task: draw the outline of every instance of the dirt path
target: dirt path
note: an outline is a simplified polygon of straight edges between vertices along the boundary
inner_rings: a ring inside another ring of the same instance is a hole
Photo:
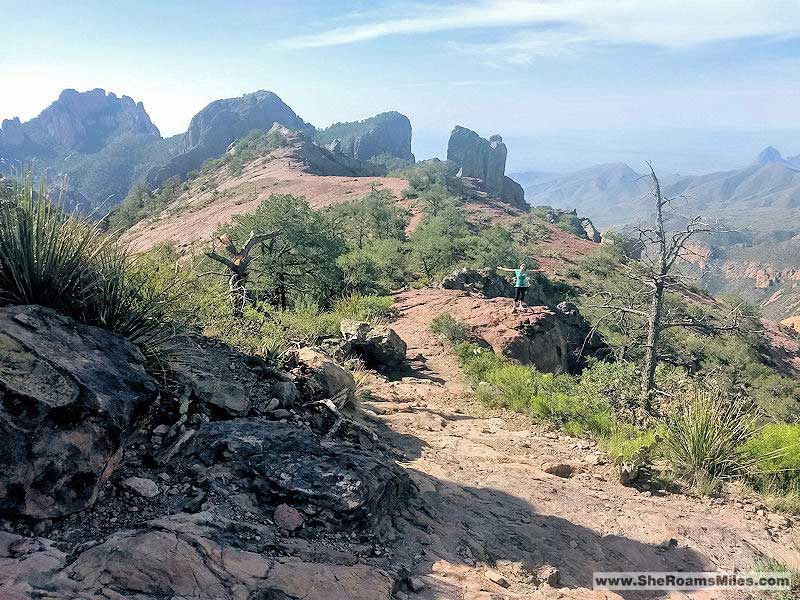
[[[364,404],[392,442],[420,490],[420,501],[398,526],[404,537],[398,559],[408,562],[418,588],[409,598],[483,600],[513,598],[748,598],[746,594],[705,593],[638,596],[631,593],[590,592],[592,571],[681,571],[750,570],[763,554],[800,568],[800,540],[796,523],[781,516],[760,512],[756,503],[698,499],[657,489],[624,487],[591,442],[549,432],[519,414],[487,409],[472,400],[450,351],[427,331],[427,324],[405,317],[400,303],[401,314],[394,327],[407,343],[414,373],[394,381],[382,380],[374,386],[372,398]],[[534,575],[544,564],[557,568],[561,577],[554,586],[539,585]],[[577,472],[570,477],[560,477],[543,471],[543,463],[569,463]],[[490,581],[485,570],[490,567],[507,581],[498,584]]]

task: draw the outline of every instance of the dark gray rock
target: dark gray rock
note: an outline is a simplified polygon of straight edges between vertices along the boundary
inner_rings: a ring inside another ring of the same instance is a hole
[[[502,199],[516,207],[525,210],[529,210],[529,206],[525,200],[524,190],[522,186],[508,176],[503,176],[502,190],[500,195]]]
[[[188,172],[202,166],[205,161],[222,155],[232,142],[254,130],[269,131],[275,122],[291,129],[313,131],[313,127],[307,124],[274,93],[262,90],[236,98],[216,100],[207,106],[192,118],[187,132],[183,137],[182,145],[185,150],[162,166],[151,169],[147,176],[147,184],[151,187],[157,187],[168,179],[174,176],[185,178]]]
[[[330,441],[322,442],[311,430],[284,423],[259,419],[238,419],[205,424],[200,430],[187,454],[193,459],[208,465],[208,478],[226,481],[236,480],[249,492],[255,494],[261,501],[274,506],[283,502],[295,506],[312,506],[314,518],[324,524],[360,521],[374,523],[394,510],[410,491],[409,478],[401,468],[375,454],[357,448],[349,444]]]
[[[183,348],[186,357],[171,366],[175,381],[180,389],[176,393],[180,401],[189,403],[183,412],[202,413],[218,419],[246,416],[256,403],[267,402],[276,394],[270,388],[282,383],[273,379],[274,375],[267,364],[257,358],[247,357],[237,350],[222,343],[211,341],[207,338],[192,336],[184,339]],[[288,402],[291,390],[281,388]]]
[[[143,357],[137,348],[125,339],[102,329],[84,326],[51,310],[32,305],[0,308],[0,438],[0,509],[36,518],[59,517],[86,509],[93,504],[100,486],[115,469],[121,451],[132,432],[134,423],[156,399],[159,390],[155,380],[145,373]]]

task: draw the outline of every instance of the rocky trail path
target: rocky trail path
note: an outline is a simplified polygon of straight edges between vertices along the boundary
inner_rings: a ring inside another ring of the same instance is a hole
[[[592,571],[682,571],[751,570],[759,559],[769,555],[788,565],[800,566],[800,531],[797,520],[766,512],[754,498],[714,500],[691,497],[646,484],[627,488],[618,481],[615,466],[607,464],[592,442],[550,432],[521,415],[502,410],[488,409],[472,399],[450,350],[428,331],[428,323],[420,315],[412,292],[398,297],[399,318],[392,326],[407,343],[412,371],[377,382],[363,408],[395,449],[399,461],[410,473],[420,493],[404,524],[398,524],[405,540],[396,555],[411,566],[412,592],[399,592],[398,598],[481,600],[521,598],[690,598],[699,599],[752,597],[742,592],[667,593],[591,592]]]

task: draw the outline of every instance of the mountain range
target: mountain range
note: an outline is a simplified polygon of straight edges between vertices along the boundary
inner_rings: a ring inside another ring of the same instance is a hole
[[[141,102],[97,88],[86,92],[65,89],[56,101],[31,120],[23,123],[17,118],[3,120],[0,129],[0,174],[8,175],[30,167],[37,172],[46,172],[50,185],[68,190],[67,196],[70,203],[88,210],[101,206],[105,209],[121,202],[136,183],[155,189],[171,178],[185,179],[189,173],[200,168],[207,161],[223,155],[234,142],[254,130],[267,131],[276,123],[289,129],[303,132],[313,139],[319,136],[319,143],[329,145],[334,153],[370,163],[385,170],[414,163],[411,147],[411,124],[407,117],[396,112],[383,113],[359,122],[339,123],[320,131],[302,119],[274,93],[262,90],[235,98],[216,100],[197,113],[191,120],[185,133],[163,139]]]
[[[773,214],[800,209],[800,155],[784,158],[776,148],[768,147],[750,164],[741,168],[702,175],[683,175],[668,173],[658,173],[664,194],[671,197],[680,197],[687,211],[723,218],[732,222],[758,226],[760,222],[771,228]],[[549,205],[560,208],[573,208],[590,216],[595,224],[602,227],[621,226],[650,213],[649,197],[650,180],[646,171],[638,172],[625,163],[610,163],[598,165],[567,174],[557,174],[538,172],[517,173],[512,176],[523,185],[528,202],[534,205]]]

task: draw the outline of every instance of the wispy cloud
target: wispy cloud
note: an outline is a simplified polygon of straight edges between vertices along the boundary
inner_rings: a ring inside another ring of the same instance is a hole
[[[643,44],[671,48],[685,48],[713,42],[755,37],[774,38],[800,38],[800,3],[796,0],[766,0],[759,2],[744,0],[707,0],[692,3],[681,0],[475,0],[434,6],[390,3],[383,6],[383,16],[352,15],[349,24],[279,41],[277,45],[292,49],[328,47],[359,43],[391,36],[403,36],[463,30],[492,30],[514,28],[514,33],[501,41],[452,44],[453,48],[467,52],[485,52],[502,56],[503,61],[514,64],[524,64],[539,56],[557,54],[590,44]]]

